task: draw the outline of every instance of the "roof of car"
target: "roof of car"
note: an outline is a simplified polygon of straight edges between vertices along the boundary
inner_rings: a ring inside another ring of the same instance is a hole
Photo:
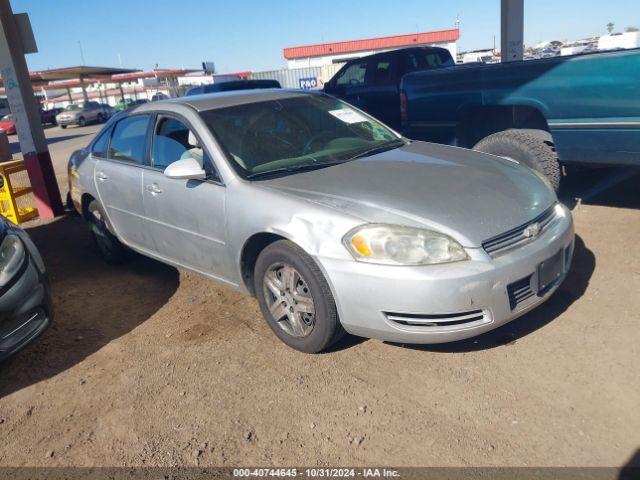
[[[167,100],[157,101],[141,105],[135,110],[138,112],[158,110],[164,104],[178,104],[187,105],[198,111],[203,111],[220,108],[250,103],[309,95],[314,93],[300,90],[291,90],[275,88],[273,89],[265,89],[243,90],[220,92],[180,97]]]

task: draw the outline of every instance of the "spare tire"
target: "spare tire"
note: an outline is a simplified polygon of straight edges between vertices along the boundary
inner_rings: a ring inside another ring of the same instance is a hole
[[[543,138],[528,131],[513,129],[500,132],[487,136],[474,146],[474,150],[499,156],[507,157],[521,162],[545,175],[549,180],[556,193],[560,187],[561,169],[553,144]]]

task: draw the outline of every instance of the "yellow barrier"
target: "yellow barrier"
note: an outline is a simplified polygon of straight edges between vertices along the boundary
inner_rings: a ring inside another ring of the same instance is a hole
[[[2,184],[0,187],[0,213],[13,222],[19,224],[29,220],[38,216],[38,212],[35,206],[35,200],[25,166],[23,160],[14,160],[0,163],[0,176],[2,180]]]

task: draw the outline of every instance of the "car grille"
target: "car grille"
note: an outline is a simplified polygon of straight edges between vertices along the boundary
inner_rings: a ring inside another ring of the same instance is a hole
[[[556,203],[537,217],[530,221],[513,229],[484,241],[481,245],[488,254],[495,256],[528,243],[539,237],[551,224],[556,217],[555,211]],[[527,236],[525,230],[534,224],[538,224],[539,230],[537,234],[533,236]]]
[[[535,292],[531,288],[530,284],[532,275],[530,275],[508,285],[507,289],[511,311],[518,307],[521,303],[535,295]]]
[[[474,310],[465,312],[442,314],[417,314],[395,313],[384,312],[386,317],[390,322],[398,325],[414,327],[418,327],[422,329],[430,329],[445,330],[467,328],[471,326],[478,326],[486,323],[490,323],[491,319],[486,313],[481,310]]]

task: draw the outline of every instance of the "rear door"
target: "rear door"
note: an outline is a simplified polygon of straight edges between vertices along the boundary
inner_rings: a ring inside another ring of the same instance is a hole
[[[155,122],[151,145],[151,165],[142,172],[143,198],[145,213],[145,229],[153,235],[156,254],[170,261],[203,273],[218,277],[224,275],[227,258],[225,239],[225,190],[215,169],[194,128],[181,116],[167,113],[158,115]],[[167,178],[163,172],[168,165],[187,156],[199,161],[208,175],[206,180],[188,180]]]
[[[148,154],[146,141],[151,119],[150,115],[140,114],[126,117],[119,121],[114,125],[106,155],[96,158],[97,162],[94,171],[94,179],[100,202],[116,234],[124,243],[142,250],[152,250],[153,242],[152,238],[143,228],[142,170]]]
[[[401,56],[390,54],[383,54],[372,57],[368,63],[366,80],[365,83],[367,87],[365,91],[361,94],[362,99],[363,109],[376,118],[395,129],[400,129],[400,110],[398,84],[399,74],[398,58],[402,58]]]

